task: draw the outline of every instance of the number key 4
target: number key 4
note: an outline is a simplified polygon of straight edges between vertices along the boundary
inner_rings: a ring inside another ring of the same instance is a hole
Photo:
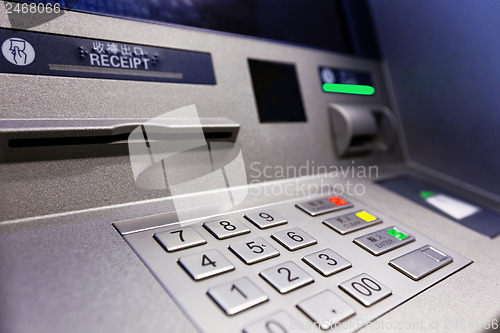
[[[178,262],[194,280],[199,280],[230,271],[236,269],[218,250],[212,250],[180,258]]]

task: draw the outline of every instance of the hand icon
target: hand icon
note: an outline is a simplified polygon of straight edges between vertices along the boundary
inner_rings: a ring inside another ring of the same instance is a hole
[[[27,60],[27,56],[25,52],[24,51],[26,47],[25,42],[20,40],[11,40],[11,45],[10,50],[13,56],[13,59],[16,64],[20,64],[22,65],[26,64]]]

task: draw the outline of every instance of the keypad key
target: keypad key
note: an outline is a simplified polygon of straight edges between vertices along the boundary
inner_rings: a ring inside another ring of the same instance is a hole
[[[245,277],[240,279],[214,287],[209,289],[207,293],[221,308],[227,315],[233,315],[264,302],[268,300],[268,298],[255,284]]]
[[[283,246],[290,251],[294,251],[317,243],[316,239],[312,237],[300,228],[294,228],[274,233],[270,236]]]
[[[369,252],[377,256],[388,252],[399,247],[407,244],[415,240],[415,238],[406,232],[399,228],[393,226],[388,228],[371,233],[354,239],[353,242]]]
[[[374,304],[391,295],[392,293],[391,289],[390,289],[367,274],[363,273],[355,277],[340,284],[339,287],[340,288],[360,303],[367,307],[371,306]]]
[[[311,297],[297,304],[297,307],[307,315],[314,322],[319,324],[322,329],[327,330],[335,327],[335,325],[355,314],[355,309],[330,290],[326,290],[321,293]]]
[[[348,208],[354,206],[344,198],[337,196],[332,196],[308,201],[296,204],[296,208],[297,207],[312,216],[317,216],[323,214],[328,213],[342,209]]]
[[[249,231],[251,230],[238,220],[235,218],[228,218],[224,219],[221,219],[203,223],[203,226],[219,240],[225,239],[236,236],[237,236],[251,232]]]
[[[351,213],[328,219],[326,219],[323,223],[337,232],[343,235],[362,229],[378,224],[383,221],[365,210],[362,211]]]
[[[234,266],[217,250],[208,251],[180,258],[178,262],[194,280],[199,280],[234,270]]]
[[[282,294],[289,292],[303,286],[314,282],[313,276],[311,276],[294,263],[290,261],[277,265],[261,272],[260,271],[261,278],[262,277],[272,286]]]
[[[332,250],[327,248],[316,252],[306,256],[302,260],[305,262],[317,271],[324,276],[330,276],[351,267],[352,265],[350,262]]]
[[[272,333],[274,332],[279,333],[306,333],[300,327],[299,323],[298,323],[289,315],[283,311],[279,311],[244,328],[243,333],[261,333],[265,332]]]
[[[168,252],[172,252],[189,248],[205,244],[208,242],[196,231],[190,227],[184,227],[157,233],[153,236]]]
[[[394,259],[389,262],[388,264],[414,280],[418,280],[452,262],[453,258],[447,255],[431,246],[427,245]]]
[[[255,225],[261,229],[265,229],[288,223],[286,219],[274,211],[267,209],[263,209],[263,210],[250,213],[245,215],[244,217]]]
[[[246,242],[234,245],[230,245],[229,248],[232,252],[238,256],[241,260],[247,264],[251,264],[278,256],[281,253],[261,237],[260,237],[253,240]]]

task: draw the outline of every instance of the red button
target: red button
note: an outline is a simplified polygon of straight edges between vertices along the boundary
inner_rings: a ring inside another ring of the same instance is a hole
[[[332,197],[328,198],[328,200],[338,206],[343,206],[348,204],[349,203],[345,200],[339,197],[335,196],[336,197]]]

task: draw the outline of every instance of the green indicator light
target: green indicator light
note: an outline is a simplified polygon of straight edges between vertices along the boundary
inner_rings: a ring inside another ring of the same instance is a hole
[[[409,237],[409,236],[401,232],[394,228],[389,230],[388,229],[387,233],[396,238],[400,240],[403,240]]]
[[[429,191],[420,191],[420,194],[421,198],[425,199],[431,197],[435,195],[435,192]]]
[[[326,83],[322,85],[325,92],[346,93],[352,94],[369,95],[373,95],[375,92],[375,88],[371,86],[365,85],[343,84],[330,83]]]

